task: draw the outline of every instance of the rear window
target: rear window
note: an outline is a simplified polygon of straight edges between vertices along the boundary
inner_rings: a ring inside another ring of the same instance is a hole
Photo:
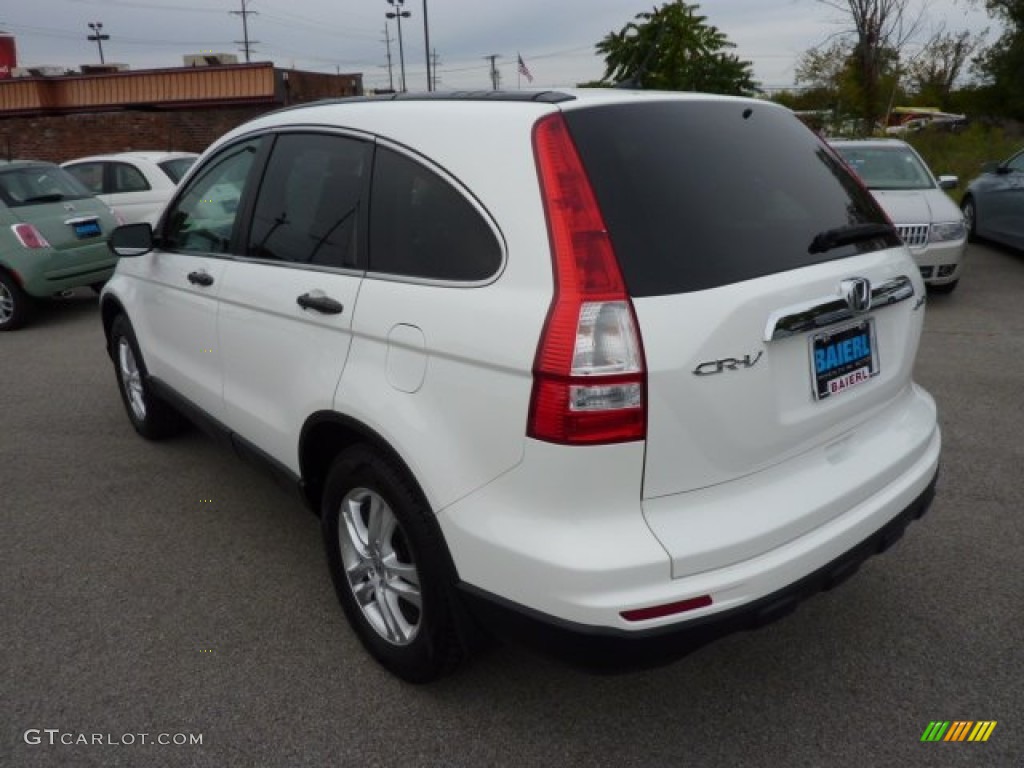
[[[790,113],[777,107],[740,102],[692,101],[618,105],[568,111],[564,114],[591,180],[629,290],[634,297],[653,296],[703,290],[900,244],[894,236],[882,236],[812,254],[809,246],[819,233],[852,225],[887,222],[886,215],[831,151]]]
[[[23,166],[9,170],[0,171],[0,198],[9,208],[45,204],[92,197],[91,193],[76,179],[61,167],[40,165],[40,166]]]

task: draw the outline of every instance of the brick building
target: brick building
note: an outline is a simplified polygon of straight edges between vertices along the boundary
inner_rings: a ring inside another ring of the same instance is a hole
[[[0,157],[29,158],[59,162],[91,154],[136,150],[201,151],[226,131],[262,113],[288,105],[321,99],[363,94],[361,74],[333,75],[275,68],[271,63],[246,64],[67,75],[56,77],[25,77],[0,80]]]

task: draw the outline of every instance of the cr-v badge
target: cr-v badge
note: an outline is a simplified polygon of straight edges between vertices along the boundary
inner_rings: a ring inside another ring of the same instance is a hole
[[[763,349],[754,356],[749,354],[745,355],[741,358],[727,358],[701,363],[693,370],[693,374],[699,376],[705,376],[719,374],[725,371],[732,371],[744,369],[748,369],[754,367],[763,355]]]

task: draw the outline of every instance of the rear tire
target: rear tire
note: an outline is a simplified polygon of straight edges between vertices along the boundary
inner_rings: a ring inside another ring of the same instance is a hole
[[[7,273],[0,271],[0,332],[11,331],[21,328],[29,318],[34,307],[32,298],[23,291],[15,279]]]
[[[179,433],[186,426],[183,417],[169,405],[154,394],[148,382],[148,374],[130,322],[124,314],[117,316],[111,325],[111,347],[114,353],[114,366],[121,396],[132,425],[139,434],[148,440],[159,440]]]
[[[368,446],[357,445],[338,455],[327,476],[322,503],[322,528],[328,563],[338,599],[353,629],[368,652],[390,672],[410,683],[427,683],[453,671],[467,654],[456,629],[452,592],[454,577],[436,522],[422,495],[404,470]]]

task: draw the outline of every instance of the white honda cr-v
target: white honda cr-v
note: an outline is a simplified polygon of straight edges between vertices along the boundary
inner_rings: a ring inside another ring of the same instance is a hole
[[[452,669],[486,630],[546,649],[580,664],[644,665],[670,659],[728,632],[759,626],[848,576],[865,558],[888,547],[931,502],[941,451],[934,402],[911,378],[924,315],[925,288],[915,263],[875,201],[826,145],[783,108],[759,101],[703,95],[601,91],[460,94],[347,100],[288,109],[256,119],[218,140],[191,170],[155,228],[134,224],[115,231],[111,245],[122,258],[102,297],[103,324],[128,418],[147,439],[168,436],[187,416],[295,486],[322,518],[327,559],[341,605],[368,652],[403,679],[424,682]]]

